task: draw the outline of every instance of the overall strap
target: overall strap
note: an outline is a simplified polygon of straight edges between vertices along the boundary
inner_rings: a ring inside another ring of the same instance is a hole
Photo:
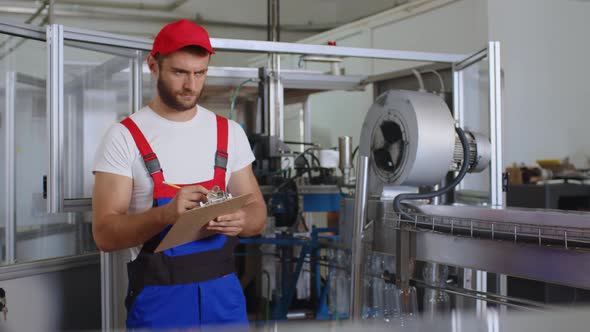
[[[226,184],[225,182],[227,169],[228,157],[228,119],[220,116],[216,114],[217,132],[217,147],[215,156],[214,179],[214,183],[220,187],[224,192],[226,189]]]
[[[162,183],[164,181],[163,172],[157,157],[143,134],[136,124],[131,118],[128,117],[121,121],[121,122],[130,132],[143,159],[148,172],[152,178],[155,186]]]

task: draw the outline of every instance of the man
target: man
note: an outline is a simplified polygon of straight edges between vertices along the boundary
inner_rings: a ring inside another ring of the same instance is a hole
[[[244,295],[234,272],[233,249],[237,242],[236,236],[252,236],[262,232],[266,219],[266,207],[251,168],[254,158],[244,132],[238,124],[221,117],[197,105],[205,80],[212,49],[208,34],[203,28],[187,20],[181,20],[165,26],[157,35],[147,62],[157,84],[155,96],[148,105],[120,123],[113,126],[105,136],[97,154],[94,168],[95,182],[93,197],[93,235],[98,248],[106,252],[127,248],[132,248],[134,260],[128,264],[129,288],[126,300],[128,328],[196,328],[209,324],[247,324]],[[215,185],[224,190],[228,191],[234,196],[251,193],[251,198],[244,208],[235,213],[220,216],[207,224],[206,229],[215,234],[209,237],[157,253],[153,251],[169,229],[182,214],[206,200],[206,194]]]

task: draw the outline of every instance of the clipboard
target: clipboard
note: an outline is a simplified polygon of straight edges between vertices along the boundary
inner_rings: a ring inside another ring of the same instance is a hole
[[[213,235],[215,233],[202,229],[210,221],[221,215],[232,213],[243,207],[253,194],[249,193],[239,196],[230,198],[220,202],[213,203],[200,207],[195,208],[182,214],[166,235],[162,240],[154,252],[158,252],[197,240]]]

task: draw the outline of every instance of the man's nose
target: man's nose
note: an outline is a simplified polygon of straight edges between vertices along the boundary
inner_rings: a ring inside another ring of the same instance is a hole
[[[183,86],[185,90],[189,90],[194,91],[196,88],[197,78],[193,75],[189,75],[191,74],[187,75],[184,81],[184,86]]]

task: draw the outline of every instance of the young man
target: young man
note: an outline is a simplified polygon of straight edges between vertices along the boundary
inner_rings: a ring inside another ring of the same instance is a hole
[[[95,183],[93,198],[93,235],[98,248],[106,252],[127,248],[132,248],[134,260],[128,264],[129,290],[126,300],[128,328],[196,328],[210,324],[247,324],[244,294],[234,273],[233,250],[237,242],[236,236],[251,236],[261,233],[266,221],[266,207],[251,168],[254,158],[244,132],[238,124],[221,117],[197,105],[206,77],[210,56],[214,54],[207,31],[186,19],[165,26],[157,35],[147,62],[157,84],[155,96],[148,105],[110,129],[98,150],[94,167]],[[247,193],[253,194],[250,200],[239,212],[217,217],[205,227],[215,235],[157,253],[153,252],[161,239],[182,213],[197,206],[214,185],[235,196]],[[176,189],[166,183],[176,184],[181,189]]]

